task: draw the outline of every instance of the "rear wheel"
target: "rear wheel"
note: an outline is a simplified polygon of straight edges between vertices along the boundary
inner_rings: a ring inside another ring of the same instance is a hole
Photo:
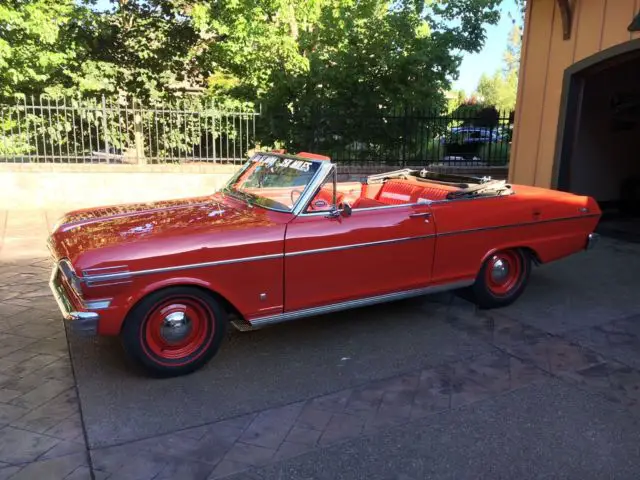
[[[523,292],[528,282],[531,270],[531,257],[521,249],[509,249],[495,252],[487,258],[482,266],[474,284],[470,287],[469,291],[472,301],[482,308],[495,308],[502,307],[512,304]]]
[[[219,303],[213,296],[194,287],[171,287],[150,294],[139,302],[132,310],[126,320],[121,333],[121,340],[128,354],[154,376],[167,377],[185,375],[201,368],[216,354],[225,335],[227,322],[226,313]]]

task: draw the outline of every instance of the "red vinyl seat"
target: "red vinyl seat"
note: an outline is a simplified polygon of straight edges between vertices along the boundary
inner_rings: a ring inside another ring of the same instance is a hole
[[[415,203],[422,189],[421,187],[404,181],[394,180],[388,180],[382,187],[376,198],[379,201],[387,205],[397,205]]]
[[[397,205],[409,203],[418,203],[419,200],[430,200],[432,201],[445,200],[449,192],[458,190],[459,188],[455,186],[429,183],[420,184],[408,181],[396,180],[389,180],[383,186],[376,199],[388,205]]]
[[[376,207],[385,206],[386,204],[374,199],[372,199],[365,197],[360,197],[351,205],[353,209],[360,208],[371,208]]]
[[[443,187],[439,186],[427,186],[422,188],[422,190],[418,196],[419,199],[425,199],[435,201],[441,200],[445,200],[448,193],[457,189],[456,187],[444,186]]]

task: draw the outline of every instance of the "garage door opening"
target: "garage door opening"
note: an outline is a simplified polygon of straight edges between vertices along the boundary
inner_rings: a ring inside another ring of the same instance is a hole
[[[570,68],[565,76],[564,109],[560,117],[559,147],[556,157],[555,187],[560,190],[592,196],[598,201],[604,213],[599,229],[600,234],[615,236],[626,240],[640,242],[640,42],[634,41],[619,48],[603,52]]]

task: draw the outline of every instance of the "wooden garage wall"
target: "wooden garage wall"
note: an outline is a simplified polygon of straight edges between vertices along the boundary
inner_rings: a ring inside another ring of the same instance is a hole
[[[525,18],[524,36],[521,54],[521,65],[509,178],[510,182],[547,187],[551,186],[558,119],[562,92],[564,71],[567,67],[600,51],[635,38],[640,38],[640,32],[631,33],[626,29],[640,9],[640,0],[574,0],[574,12],[570,39],[563,41],[563,27],[557,0],[529,0]]]

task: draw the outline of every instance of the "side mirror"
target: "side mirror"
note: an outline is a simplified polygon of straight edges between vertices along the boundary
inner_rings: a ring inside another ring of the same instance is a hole
[[[352,208],[348,202],[343,202],[342,215],[345,217],[351,216],[352,212]]]

